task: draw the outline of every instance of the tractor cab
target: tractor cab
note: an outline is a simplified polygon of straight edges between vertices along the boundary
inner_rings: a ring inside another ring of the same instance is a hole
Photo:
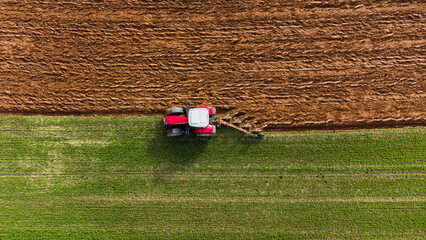
[[[193,108],[188,110],[188,123],[190,127],[199,128],[204,128],[208,126],[210,122],[209,121],[209,110],[205,108]]]

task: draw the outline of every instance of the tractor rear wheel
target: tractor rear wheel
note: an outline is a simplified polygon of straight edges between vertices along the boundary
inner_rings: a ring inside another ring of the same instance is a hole
[[[184,132],[182,128],[172,128],[167,131],[167,136],[169,137],[173,137],[183,135]]]
[[[204,133],[202,134],[196,134],[196,136],[203,137],[210,137],[214,135],[212,134]]]
[[[180,115],[184,113],[184,109],[181,107],[173,107],[167,110],[167,115]]]

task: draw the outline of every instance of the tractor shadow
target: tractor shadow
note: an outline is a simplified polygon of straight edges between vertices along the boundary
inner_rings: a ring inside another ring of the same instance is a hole
[[[149,142],[147,150],[147,155],[157,163],[154,167],[154,183],[160,184],[166,182],[171,179],[176,172],[183,171],[194,164],[204,152],[210,140],[209,138],[204,138],[188,136],[167,137],[164,129],[162,129],[157,131],[156,136]]]
[[[259,143],[263,141],[263,139],[248,136],[245,134],[228,127],[222,127],[217,129],[217,133],[213,136],[209,138],[205,137],[186,136],[170,137],[166,137],[166,130],[161,122],[159,122],[155,133],[153,137],[149,142],[146,153],[150,159],[152,159],[155,164],[153,167],[154,173],[154,183],[159,184],[165,184],[172,180],[176,173],[184,171],[195,164],[199,160],[206,160],[206,155],[204,154],[208,145],[212,144],[213,149],[219,146],[226,146],[225,151],[231,151],[230,154],[234,154],[236,152],[241,152],[242,156],[248,150],[256,148]]]

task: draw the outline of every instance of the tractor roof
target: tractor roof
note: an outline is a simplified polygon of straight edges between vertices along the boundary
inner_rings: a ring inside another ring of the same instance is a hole
[[[188,121],[190,126],[192,127],[199,128],[203,128],[208,126],[209,124],[209,110],[205,108],[192,108],[194,109],[190,109],[188,115]]]

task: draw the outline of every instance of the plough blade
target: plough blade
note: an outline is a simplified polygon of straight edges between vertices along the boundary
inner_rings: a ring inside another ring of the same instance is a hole
[[[239,114],[239,112],[236,112],[232,114],[229,114],[221,118],[221,119],[226,120],[230,120],[235,116]]]
[[[246,117],[240,118],[230,122],[233,124],[238,124],[239,125],[240,124],[248,118],[247,115]]]
[[[249,129],[253,127],[256,122],[257,124],[257,121],[253,121],[255,122],[248,123],[240,127],[247,129]]]
[[[250,132],[258,133],[262,132],[265,127],[267,127],[267,124],[266,124],[261,127],[251,130]]]

